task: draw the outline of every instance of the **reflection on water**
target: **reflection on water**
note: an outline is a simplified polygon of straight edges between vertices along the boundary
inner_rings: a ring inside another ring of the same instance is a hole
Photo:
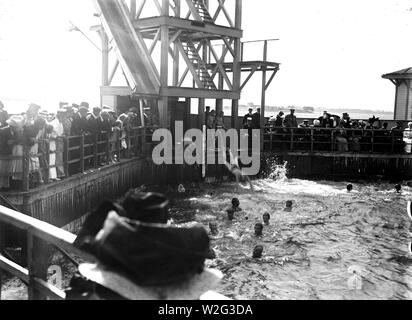
[[[412,299],[412,257],[409,252],[411,222],[406,211],[407,201],[411,199],[412,190],[405,186],[401,194],[396,194],[391,183],[353,183],[354,192],[347,194],[345,182],[310,181],[294,179],[289,181],[286,177],[279,180],[269,179],[255,181],[259,191],[251,195],[247,189],[237,193],[234,184],[202,185],[185,198],[175,202],[172,209],[176,223],[182,223],[182,217],[190,216],[190,220],[202,223],[207,227],[210,221],[217,221],[220,235],[213,237],[212,244],[218,258],[208,264],[225,272],[225,277],[218,291],[234,299]],[[240,198],[242,211],[236,213],[234,222],[227,221],[226,209],[230,206],[232,197]],[[261,238],[254,237],[254,223],[262,221],[262,216],[266,211],[271,215],[270,225],[265,227]],[[254,245],[264,245],[264,258],[256,260],[251,258]],[[293,200],[293,209],[289,212],[284,209],[286,200]]]

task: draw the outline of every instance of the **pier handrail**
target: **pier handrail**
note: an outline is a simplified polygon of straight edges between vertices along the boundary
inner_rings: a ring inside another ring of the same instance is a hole
[[[341,136],[345,138],[349,148],[348,152],[365,153],[390,154],[405,154],[404,147],[412,144],[404,142],[403,131],[399,131],[396,136],[395,132],[389,130],[375,129],[345,128],[296,127],[292,128],[278,127],[268,127],[263,130],[263,139],[264,151],[275,151],[280,148],[284,151],[300,151],[315,152],[320,151],[339,152],[338,147],[339,141],[336,140],[337,136]],[[361,139],[357,141],[354,139]]]
[[[59,228],[21,213],[0,205],[0,298],[1,296],[1,272],[5,271],[18,278],[27,285],[28,291],[28,300],[34,300],[43,299],[46,297],[52,299],[63,300],[67,297],[62,290],[48,283],[47,282],[47,264],[45,264],[45,246],[51,245],[75,256],[82,261],[97,261],[94,257],[84,252],[73,246],[76,235]],[[10,225],[27,232],[27,269],[21,266],[4,256],[4,242],[2,228],[6,225]]]
[[[36,154],[30,154],[30,146],[26,144],[22,144],[23,154],[19,155],[0,156],[0,160],[6,160],[10,161],[17,160],[22,160],[22,172],[16,172],[22,175],[21,191],[30,191],[30,173],[33,173],[30,168],[30,156],[46,159],[40,165],[39,171],[42,171],[45,184],[50,183],[49,170],[56,167],[56,163],[52,165],[49,163],[50,155],[63,155],[63,160],[64,170],[66,177],[70,176],[69,169],[71,165],[78,165],[79,169],[77,173],[84,173],[87,168],[87,163],[93,163],[94,168],[101,165],[100,159],[104,159],[105,165],[112,163],[112,157],[115,153],[118,159],[128,159],[141,156],[145,157],[152,147],[151,137],[151,133],[156,127],[145,127],[136,127],[125,130],[126,135],[122,137],[122,133],[118,131],[106,132],[101,132],[97,134],[87,133],[81,135],[61,136],[54,138],[39,139],[36,143],[39,143],[39,152]],[[61,149],[50,150],[50,142],[59,140],[62,144]],[[122,152],[122,143],[123,139],[127,145],[127,149]]]

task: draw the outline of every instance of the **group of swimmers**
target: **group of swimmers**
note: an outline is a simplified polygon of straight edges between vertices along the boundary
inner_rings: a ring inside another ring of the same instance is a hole
[[[263,224],[262,222],[256,223],[254,227],[254,234],[257,238],[263,236],[263,231],[265,226],[269,226],[270,224],[271,215],[267,212],[265,212],[262,217]],[[232,222],[235,218],[235,212],[241,212],[242,210],[240,207],[240,202],[238,198],[233,198],[231,204],[233,205],[228,209],[226,211],[228,220]],[[216,221],[209,222],[210,235],[214,237],[219,236],[219,231],[218,226]],[[256,245],[253,250],[252,258],[257,259],[262,258],[263,250],[264,249],[262,245]],[[285,207],[284,211],[291,212],[293,207],[293,201],[288,200]],[[244,219],[248,220],[248,216]]]

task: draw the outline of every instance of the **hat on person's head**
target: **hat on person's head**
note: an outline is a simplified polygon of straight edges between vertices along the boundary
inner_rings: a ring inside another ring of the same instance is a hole
[[[88,110],[90,106],[88,102],[81,102],[80,105],[82,107],[86,107]]]
[[[39,115],[44,116],[48,116],[49,114],[47,110],[41,110],[39,113]]]
[[[347,113],[343,113],[343,118],[348,118],[349,116],[349,114]]]
[[[65,108],[61,108],[57,110],[56,113],[58,115],[62,115],[67,114],[67,110]]]
[[[207,232],[202,226],[184,227],[178,227],[161,224],[146,224],[121,217],[112,210],[108,215],[103,227],[91,241],[92,254],[96,256],[98,264],[83,264],[79,266],[79,272],[88,279],[130,300],[192,300],[197,299],[208,291],[215,289],[222,276],[221,272],[205,269],[205,260],[210,254],[210,241]]]
[[[372,124],[376,122],[379,121],[380,118],[378,116],[376,119],[375,114],[373,117],[368,119],[368,121],[371,125]]]
[[[101,108],[96,106],[95,108],[94,106],[92,110],[95,111],[101,111],[102,109]]]
[[[145,193],[133,190],[130,190],[125,196],[121,203],[120,203],[124,209],[127,217],[131,219],[136,220],[143,222],[150,223],[167,223],[168,219],[168,209],[169,201],[164,195],[157,193]]]
[[[12,127],[22,128],[24,125],[24,120],[25,120],[24,116],[20,115],[13,115],[6,121],[9,126]]]
[[[87,113],[89,110],[89,108],[85,106],[80,106],[78,110],[81,111],[85,111]]]
[[[34,103],[30,103],[28,109],[27,108],[27,113],[29,113],[38,112],[41,108],[40,106]]]

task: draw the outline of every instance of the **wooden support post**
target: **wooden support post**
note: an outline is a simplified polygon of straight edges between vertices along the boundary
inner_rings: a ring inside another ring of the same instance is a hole
[[[315,130],[311,129],[311,151],[313,154],[314,150],[314,131]]]
[[[373,128],[372,129],[371,145],[371,152],[373,153],[375,148],[374,148],[375,132]]]
[[[202,99],[198,99],[198,128],[202,128],[206,123],[205,114],[205,99],[201,98]]]
[[[334,149],[334,131],[332,128],[331,133],[331,150],[333,153]]]
[[[166,25],[161,25],[161,52],[160,75],[161,88],[168,88],[169,57],[169,27]],[[159,109],[160,123],[160,127],[164,128],[168,128],[170,126],[169,119],[169,96],[162,96],[159,101]],[[169,17],[169,0],[162,0],[162,16]]]
[[[240,92],[241,80],[241,74],[240,63],[243,59],[243,53],[241,39],[237,37],[234,41],[234,48],[235,56],[233,60],[233,90]],[[231,120],[231,127],[239,130],[239,100],[237,99],[232,101]],[[242,0],[236,0],[235,7],[235,28],[241,30],[242,28]]]
[[[122,131],[118,130],[116,133],[116,149],[117,157],[117,161],[120,161],[121,153],[121,147],[122,135]]]
[[[267,70],[266,65],[262,66],[262,78],[261,99],[261,109],[260,124],[260,128],[263,129],[264,127],[266,103],[266,86]],[[264,41],[263,56],[263,61],[266,62],[267,60],[267,55],[268,41],[266,40]]]
[[[22,166],[22,190],[25,191],[29,191],[30,187],[30,149],[25,143],[23,146]]]
[[[136,17],[136,10],[137,6],[136,5],[136,0],[130,0],[130,17],[132,20],[133,21]]]
[[[29,229],[27,232],[27,259],[29,275],[28,292],[28,300],[44,300],[47,298],[37,290],[35,288],[35,278],[47,281],[47,272],[49,253],[50,248],[45,242],[33,236],[32,232]]]
[[[45,159],[44,158],[46,165],[47,163],[47,169],[45,173],[44,180],[46,184],[49,184],[50,182],[50,141],[48,140],[44,142],[45,150],[45,154],[43,155]]]
[[[95,167],[99,165],[98,148],[98,143],[99,141],[98,134],[94,134],[94,165]]]
[[[290,134],[291,132],[290,148],[290,151],[293,151],[294,149],[294,130],[293,128],[289,129],[291,130]]]
[[[104,87],[109,85],[109,46],[108,37],[104,30],[101,30],[99,33],[101,38],[102,46],[102,76],[101,74],[102,80],[102,86]],[[103,104],[103,98],[101,95],[101,99],[100,103],[102,107]]]
[[[106,163],[109,164],[111,163],[111,147],[110,136],[110,132],[106,132]]]
[[[80,172],[83,173],[84,173],[85,167],[85,158],[84,160],[85,154],[85,136],[82,134],[80,137]]]
[[[69,137],[65,136],[64,139],[64,149],[63,153],[64,159],[64,169],[66,177],[70,176],[69,175],[69,148],[70,142]]]

